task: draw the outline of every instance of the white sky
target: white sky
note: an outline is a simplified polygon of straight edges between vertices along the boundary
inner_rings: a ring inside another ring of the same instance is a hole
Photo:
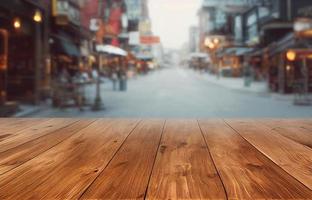
[[[165,48],[180,48],[183,43],[187,42],[188,38],[189,28],[192,25],[197,25],[198,23],[197,12],[200,6],[201,0],[149,0],[149,6],[150,14],[152,22],[152,28],[155,35],[160,35],[162,43]]]

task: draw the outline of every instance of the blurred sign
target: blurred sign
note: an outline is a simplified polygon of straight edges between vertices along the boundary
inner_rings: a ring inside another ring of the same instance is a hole
[[[0,29],[0,70],[6,70],[7,68],[8,49],[8,32],[6,30],[2,29]]]
[[[56,19],[56,23],[59,25],[66,25],[70,22],[77,25],[80,25],[80,11],[78,5],[76,6],[71,3],[71,2],[64,0],[53,0],[52,9],[53,9],[52,12],[53,15]]]
[[[95,32],[99,30],[100,29],[101,21],[100,19],[91,19],[90,22],[90,27],[89,28],[90,30]]]
[[[159,44],[160,42],[160,38],[157,36],[141,36],[140,39],[140,43],[143,44]]]
[[[128,27],[128,18],[126,14],[122,14],[121,19],[122,24],[122,28],[127,29]]]
[[[147,35],[151,33],[151,24],[150,20],[142,20],[141,22],[140,20],[139,27],[139,31],[141,35]]]
[[[299,32],[303,31],[310,30],[312,29],[312,19],[304,18],[300,19],[299,19],[294,22],[294,30],[295,32]]]
[[[312,17],[312,6],[308,6],[304,7],[298,9],[298,14],[299,16],[308,17]]]
[[[140,36],[139,32],[130,32],[129,35],[129,45],[139,45],[140,43]]]

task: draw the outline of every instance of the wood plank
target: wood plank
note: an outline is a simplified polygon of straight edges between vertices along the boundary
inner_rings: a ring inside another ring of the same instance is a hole
[[[271,130],[276,132],[290,139],[306,146],[310,148],[312,148],[312,131],[307,128],[305,128],[305,124],[304,121],[297,121],[297,122],[286,120],[278,120],[280,121],[272,120],[261,120],[261,123],[271,128]]]
[[[196,120],[168,120],[166,124],[163,135],[160,148],[158,152],[147,194],[147,199],[226,199],[225,191],[212,161],[207,147]]]
[[[117,153],[111,162],[86,192],[82,197],[82,199],[144,199],[149,179],[156,156],[157,150],[159,145],[164,123],[164,120],[146,120],[137,127],[134,131],[127,139],[125,143]]]
[[[34,122],[32,126],[28,128],[22,130],[13,134],[9,137],[2,141],[0,141],[0,153],[16,147],[20,145],[38,138],[52,132],[70,125],[71,124],[79,120],[77,119],[52,119],[45,122],[39,123]]]
[[[85,129],[82,130],[60,144],[40,155],[28,162],[0,176],[0,199],[77,199],[82,193],[95,179],[108,163],[129,134],[137,124],[137,120],[98,120]]]
[[[283,170],[257,150],[221,120],[201,120],[199,123],[205,137],[213,159],[217,169],[220,174],[223,183],[227,192],[228,199],[307,199],[312,196],[312,191],[299,182]]]
[[[51,148],[71,136],[75,133],[83,129],[96,120],[94,119],[92,120],[83,120],[72,124],[64,128],[59,129],[44,136],[23,144],[17,147],[8,150],[4,152],[0,153],[0,175],[1,175],[19,166]]]
[[[312,131],[312,120],[310,119],[265,119],[260,121],[268,122],[267,121],[274,123],[275,123],[275,125],[285,125],[294,127],[306,129],[310,131]]]
[[[2,119],[4,118],[0,119],[0,141],[2,141],[10,137],[14,134],[26,128],[33,126],[34,123],[40,124],[39,123],[49,120],[47,119],[30,119],[20,118],[14,119],[8,118]]]
[[[256,121],[252,120],[226,120],[226,122],[251,144],[264,154],[288,173],[312,190],[312,150],[309,148],[285,137],[284,137],[268,128],[268,127]]]

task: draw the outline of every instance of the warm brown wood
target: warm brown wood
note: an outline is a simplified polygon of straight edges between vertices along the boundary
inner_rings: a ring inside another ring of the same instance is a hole
[[[0,142],[8,138],[13,136],[13,135],[26,128],[33,126],[34,124],[38,124],[45,121],[48,121],[48,119],[29,119],[19,118],[13,119],[5,118],[1,118],[0,121]]]
[[[200,120],[198,124],[197,120],[169,120],[164,124],[164,120],[142,120],[110,119],[4,119],[0,118],[0,199],[77,199],[81,197],[85,199],[193,199],[248,199],[311,199],[312,175],[312,150],[310,141],[312,128],[312,119],[306,119],[238,120]]]
[[[166,123],[159,151],[156,160],[149,186],[147,195],[147,199],[225,199],[226,197],[225,192],[220,179],[215,169],[212,161],[210,157],[209,152],[196,120],[169,120]]]
[[[273,124],[277,127],[285,126],[289,126],[294,127],[306,129],[310,131],[312,131],[312,120],[310,119],[264,119],[260,121],[263,122],[270,122],[273,126]]]
[[[59,129],[44,136],[39,138],[23,144],[15,148],[10,149],[4,152],[0,153],[0,175],[19,166],[51,148],[71,136],[75,133],[85,128],[96,120],[81,120],[70,125],[64,128]]]
[[[274,121],[276,120],[261,120],[261,122],[270,128],[274,131],[284,136],[308,147],[312,148],[312,131],[308,129],[307,125],[305,123],[286,120]]]
[[[146,120],[141,123],[127,139],[125,143],[105,170],[101,174],[82,197],[82,199],[144,199],[149,179],[156,155],[159,144],[164,123],[164,120]]]
[[[229,199],[307,199],[312,197],[312,191],[292,177],[257,150],[221,120],[200,120],[199,123],[205,137],[213,159],[218,170],[226,190]]]
[[[95,122],[88,127],[80,131],[65,141],[35,158],[25,163],[21,166],[6,173],[0,177],[0,199],[77,199],[82,193],[94,180],[105,167],[129,134],[137,124],[137,120],[100,120]]]
[[[260,151],[264,154],[288,173],[312,190],[312,172],[311,168],[312,164],[312,149],[309,148],[283,136],[273,131],[268,127],[256,121],[250,120],[226,120],[229,125],[237,131],[243,137]]]
[[[0,152],[4,152],[10,149],[18,146],[25,143],[43,136],[47,134],[70,125],[71,124],[79,120],[75,119],[52,119],[41,123],[33,123],[33,126],[27,128],[22,130],[15,133],[11,136],[2,141],[0,141]]]

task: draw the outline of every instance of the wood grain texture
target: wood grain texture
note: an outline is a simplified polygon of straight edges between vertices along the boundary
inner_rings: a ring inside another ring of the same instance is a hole
[[[312,190],[312,150],[309,148],[283,136],[273,131],[268,127],[256,121],[247,119],[245,120],[226,120],[227,123],[238,132],[243,137],[250,143],[279,166],[292,176]]]
[[[270,128],[271,128],[271,130],[276,132],[290,139],[306,146],[310,148],[312,148],[312,130],[309,130],[309,128],[306,123],[299,121],[281,120],[277,121],[273,120],[261,120],[262,123]]]
[[[221,120],[200,120],[199,123],[205,137],[213,159],[218,170],[226,190],[229,199],[307,199],[312,197],[312,191],[310,190],[287,173],[266,157],[245,140]]]
[[[0,142],[19,133],[20,133],[21,130],[28,128],[34,125],[34,124],[38,124],[45,121],[48,121],[48,119],[30,119],[18,118],[14,119],[8,118],[1,118],[0,121]]]
[[[146,120],[140,124],[127,139],[124,144],[114,157],[112,161],[96,180],[82,197],[82,199],[144,199],[146,190],[158,148],[164,124],[164,120]]]
[[[75,134],[71,137],[58,145],[35,158],[12,170],[0,176],[0,199],[77,199],[83,192],[94,180],[105,167],[109,161],[126,138],[136,125],[138,121],[134,120],[98,120],[85,129]]]
[[[44,136],[23,144],[17,147],[8,150],[4,152],[0,153],[0,175],[1,175],[19,166],[44,152],[63,141],[77,132],[85,128],[96,120],[81,120],[70,125],[64,128],[59,129]]]
[[[215,169],[212,161],[210,157],[209,152],[196,120],[169,120],[166,123],[160,147],[152,174],[147,195],[147,199],[226,199],[225,192],[220,179]]]
[[[76,119],[53,119],[40,123],[35,123],[34,121],[32,126],[22,130],[15,133],[11,136],[2,141],[0,141],[0,152],[4,152],[12,148],[14,148],[20,145],[25,143],[43,136],[47,134],[70,125],[71,124],[79,120]]]

